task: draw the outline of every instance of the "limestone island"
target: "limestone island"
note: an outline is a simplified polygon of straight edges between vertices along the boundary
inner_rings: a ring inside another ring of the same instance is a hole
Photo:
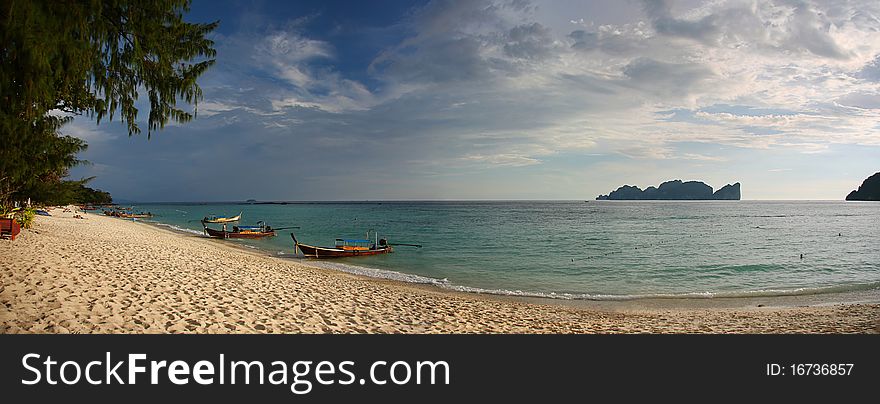
[[[865,179],[861,186],[858,189],[851,192],[846,196],[846,200],[851,201],[880,201],[880,172],[878,172]]]
[[[625,185],[606,195],[599,195],[595,200],[741,200],[740,182],[726,185],[714,193],[712,187],[700,181],[688,181],[674,180],[664,182],[658,187],[651,186],[643,190],[636,186]]]

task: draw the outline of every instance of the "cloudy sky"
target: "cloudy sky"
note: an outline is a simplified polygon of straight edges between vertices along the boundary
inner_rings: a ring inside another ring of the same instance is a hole
[[[278,3],[267,1],[195,1],[189,21],[222,21],[215,35],[218,63],[200,80],[205,96],[195,121],[131,138],[118,122],[96,124],[79,118],[64,131],[86,139],[91,147],[82,156],[93,164],[73,170],[72,177],[97,176],[91,186],[110,191],[116,198],[143,201],[454,199],[591,199],[625,184],[647,187],[669,179],[702,180],[716,188],[735,181],[743,183],[743,199],[841,199],[880,167],[880,4],[876,1],[581,1],[569,0],[319,2]]]

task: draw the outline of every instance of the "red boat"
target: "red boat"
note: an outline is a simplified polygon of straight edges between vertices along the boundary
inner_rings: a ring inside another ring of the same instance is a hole
[[[206,234],[212,237],[219,238],[236,238],[255,239],[277,235],[275,231],[271,226],[268,226],[260,222],[258,226],[233,226],[233,231],[228,231],[226,226],[224,223],[222,230],[218,230],[212,229],[203,224]]]
[[[336,239],[336,245],[333,247],[322,247],[303,244],[298,241],[293,233],[291,233],[295,247],[295,252],[298,248],[306,257],[319,258],[334,258],[375,255],[393,252],[393,248],[388,244],[386,239],[378,239],[378,234],[375,241],[366,239]]]

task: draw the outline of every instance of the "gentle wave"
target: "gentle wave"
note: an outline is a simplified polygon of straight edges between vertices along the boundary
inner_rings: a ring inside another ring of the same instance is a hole
[[[400,281],[408,283],[435,285],[447,289],[461,292],[493,295],[542,298],[570,300],[622,301],[644,299],[669,299],[696,298],[700,299],[723,298],[764,297],[813,295],[880,289],[880,282],[874,282],[870,283],[787,289],[765,289],[748,291],[722,292],[655,293],[626,295],[573,293],[541,292],[499,289],[489,289],[451,284],[448,279],[438,279],[429,277],[335,262],[319,261],[309,261],[310,265],[367,277]]]
[[[694,268],[706,271],[706,270],[711,271],[716,274],[742,273],[757,272],[782,271],[786,269],[782,265],[774,264],[762,264],[740,265],[699,265]]]
[[[724,298],[767,297],[813,295],[880,289],[880,281],[876,283],[843,285],[809,288],[783,289],[773,289],[732,292],[699,292],[677,293],[640,294],[626,295],[596,294],[581,294],[546,292],[531,292],[518,290],[488,289],[456,285],[440,285],[450,289],[463,292],[495,295],[573,300],[618,301],[645,299],[688,299],[697,298],[701,299]]]
[[[191,229],[179,227],[179,226],[159,222],[151,221],[147,222],[154,225],[155,225],[169,228],[176,231],[183,232],[200,236],[207,237],[204,233],[204,231],[199,231]]]
[[[339,271],[352,274],[365,276],[373,278],[385,279],[417,284],[427,284],[443,286],[447,286],[449,280],[443,279],[439,279],[394,271],[359,266],[336,262],[320,261],[310,261],[309,264],[317,267]]]

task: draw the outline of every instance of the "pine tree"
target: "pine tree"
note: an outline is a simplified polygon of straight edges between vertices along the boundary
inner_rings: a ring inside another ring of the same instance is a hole
[[[49,0],[3,0],[0,4],[0,124],[0,204],[8,204],[14,194],[42,176],[64,172],[78,161],[74,155],[86,147],[81,140],[59,135],[56,131],[65,120],[49,114],[52,110],[95,118],[99,123],[106,118],[113,119],[117,113],[128,129],[129,135],[141,133],[135,104],[140,92],[145,92],[150,104],[147,125],[148,136],[171,121],[186,122],[194,117],[202,93],[196,79],[214,63],[213,41],[206,37],[219,23],[191,23],[184,21],[183,16],[189,9],[189,0],[154,0],[150,1],[106,0],[55,1]],[[177,106],[179,99],[193,105],[193,114]]]

